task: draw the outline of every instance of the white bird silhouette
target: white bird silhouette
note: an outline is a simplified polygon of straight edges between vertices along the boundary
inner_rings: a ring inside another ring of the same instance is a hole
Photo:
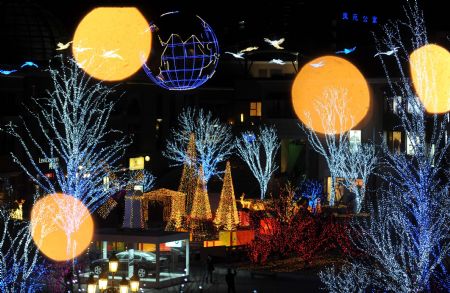
[[[282,38],[278,40],[271,40],[267,38],[264,38],[264,41],[270,44],[277,49],[282,50],[280,49],[284,49],[285,48],[280,46],[285,40],[285,38]]]
[[[70,41],[66,43],[65,44],[60,42],[57,43],[57,47],[56,50],[64,50],[68,48],[73,41]]]
[[[76,46],[78,47],[74,47],[74,51],[77,53],[81,53],[88,50],[92,50],[92,48],[87,48]]]
[[[284,65],[285,63],[283,60],[279,59],[273,59],[268,62],[270,63],[278,64],[280,65]]]
[[[390,56],[397,52],[399,48],[400,47],[395,47],[391,50],[383,52],[379,52],[374,55],[374,57],[381,55],[385,55]]]
[[[310,65],[315,68],[323,67],[325,64],[323,60],[319,61],[321,62],[315,63],[311,63]]]
[[[225,52],[225,54],[229,54],[238,59],[244,59],[243,55],[245,54],[242,52],[233,53],[235,52]]]
[[[115,58],[119,59],[124,60],[122,56],[116,53],[119,50],[117,49],[113,50],[107,50],[109,51],[103,50],[102,56],[101,54],[101,57],[106,58]]]
[[[254,47],[248,47],[240,51],[240,53],[250,52],[251,51],[257,50],[260,48],[256,46],[252,46]]]

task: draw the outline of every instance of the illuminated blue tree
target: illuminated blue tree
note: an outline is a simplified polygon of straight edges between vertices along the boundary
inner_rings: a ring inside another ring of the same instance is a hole
[[[342,149],[343,153],[343,162],[340,166],[343,179],[343,184],[348,190],[354,194],[354,212],[358,213],[361,211],[366,192],[366,189],[369,177],[374,171],[378,160],[374,143],[362,143],[364,144],[352,146],[348,145],[346,148]]]
[[[8,293],[27,292],[36,292],[43,288],[46,271],[43,263],[43,259],[33,241],[28,221],[16,221],[10,218],[10,211],[2,207],[0,210],[0,292]]]
[[[114,91],[99,82],[93,80],[83,72],[73,60],[67,60],[61,56],[56,59],[57,65],[51,65],[48,71],[52,82],[53,89],[47,91],[47,98],[32,98],[34,109],[28,108],[32,122],[23,118],[20,125],[9,124],[3,130],[15,137],[18,141],[23,150],[24,158],[12,153],[13,160],[41,190],[39,195],[59,192],[72,196],[82,202],[91,214],[112,195],[113,190],[105,188],[103,180],[111,172],[115,171],[114,166],[123,155],[128,143],[120,132],[108,129],[108,122],[115,103],[109,95]],[[57,201],[64,217],[55,222],[61,230],[65,232],[67,239],[67,252],[72,246],[71,235],[77,231],[88,215],[83,209],[74,209],[71,204],[64,205]],[[41,160],[52,163],[54,179],[47,177],[39,162]],[[33,221],[39,222],[41,216],[37,216]]]
[[[278,168],[275,161],[275,157],[279,148],[279,142],[275,128],[264,126],[259,128],[259,134],[257,135],[251,132],[247,132],[243,133],[241,138],[236,138],[236,147],[238,151],[238,155],[244,160],[259,183],[260,187],[260,198],[264,199],[266,195],[268,184],[273,174]]]
[[[137,185],[141,185],[143,188],[143,192],[147,192],[151,190],[153,187],[155,183],[155,176],[153,175],[148,171],[144,169],[145,170],[138,170],[130,171],[130,172],[126,177],[124,181],[124,185],[128,186],[133,187]]]
[[[75,61],[60,57],[55,60],[60,64],[49,68],[53,89],[48,91],[46,98],[33,98],[34,110],[28,109],[34,124],[23,119],[21,125],[9,124],[4,130],[18,139],[28,162],[12,153],[12,158],[31,179],[36,184],[41,188],[44,194],[59,192],[73,196],[82,202],[93,213],[110,195],[110,191],[105,189],[103,183],[103,178],[108,176],[109,172],[114,172],[114,165],[123,156],[125,149],[129,144],[119,131],[108,129],[108,122],[115,103],[110,96],[114,90],[97,81],[93,80],[78,67]],[[39,163],[39,159],[52,162],[56,180],[52,181],[44,173]],[[39,134],[32,133],[37,124]]]
[[[210,111],[206,112],[202,109],[186,108],[181,113],[178,118],[178,128],[172,131],[172,136],[168,139],[165,151],[163,153],[166,157],[173,161],[175,166],[190,163],[188,153],[186,152],[191,133],[195,134],[195,143],[197,154],[197,167],[202,166],[204,173],[204,178],[206,185],[211,177],[219,174],[218,168],[218,164],[227,160],[233,151],[233,140],[230,126],[213,117]]]
[[[394,292],[419,292],[430,291],[432,286],[440,286],[443,291],[449,291],[448,263],[443,261],[449,257],[450,245],[449,229],[450,187],[447,157],[449,153],[450,142],[447,137],[450,117],[448,113],[443,115],[427,114],[423,106],[417,97],[410,79],[404,69],[403,62],[409,59],[409,52],[428,44],[423,16],[416,1],[411,1],[406,4],[407,22],[391,22],[384,26],[385,37],[377,42],[377,48],[379,52],[398,48],[392,56],[380,57],[388,79],[392,97],[401,97],[404,102],[396,110],[400,122],[399,129],[405,131],[412,145],[409,154],[393,151],[384,142],[383,151],[382,170],[379,174],[384,183],[373,206],[369,208],[370,218],[353,222],[353,229],[362,236],[354,239],[359,249],[365,253],[365,258],[351,259],[353,266],[363,267],[368,279],[358,290],[363,290],[368,286]],[[337,273],[330,270],[322,274],[322,280],[330,291],[334,292],[335,278],[350,280],[355,283],[361,271],[346,266]],[[420,79],[427,81],[429,90],[441,85],[435,83],[435,68],[427,68],[423,61]],[[401,79],[394,79],[383,58],[393,58],[397,65]],[[408,43],[401,41],[406,35],[404,28],[408,29],[411,36]],[[430,74],[432,79],[426,79]]]
[[[312,148],[325,159],[329,169],[331,180],[331,188],[329,196],[329,205],[334,206],[336,198],[336,187],[335,189],[336,178],[343,176],[341,167],[345,159],[345,154],[348,148],[349,134],[345,127],[350,123],[352,117],[348,117],[345,113],[347,105],[347,91],[343,89],[331,88],[323,92],[324,102],[316,101],[315,108],[321,118],[320,124],[325,131],[323,136],[318,134],[313,128],[314,124],[311,118],[311,113],[305,112],[307,123],[303,124],[299,124],[300,128],[304,131]]]

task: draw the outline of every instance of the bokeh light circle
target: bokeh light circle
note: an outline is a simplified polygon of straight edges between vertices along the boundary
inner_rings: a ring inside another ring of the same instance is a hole
[[[115,81],[124,79],[132,75],[140,69],[143,63],[142,59],[147,59],[150,54],[152,39],[151,31],[148,22],[138,9],[133,7],[100,7],[94,9],[85,16],[79,24],[75,32],[72,45],[73,56],[79,65],[84,70],[90,75],[100,80]]]
[[[319,133],[323,133],[334,134],[343,131],[347,131],[353,128],[364,119],[368,112],[371,103],[369,87],[362,73],[351,63],[343,58],[332,56],[322,56],[311,61],[304,65],[297,75],[293,83],[291,94],[293,107],[296,114],[301,121],[308,127]],[[343,112],[345,123],[341,123],[337,118],[338,114],[332,109],[335,128],[332,131],[326,130],[322,122],[324,112],[317,111],[317,102],[321,103],[326,106],[329,101],[326,92],[333,91],[339,92],[339,99],[345,99],[346,106]],[[308,112],[310,116],[308,120]]]
[[[417,49],[410,54],[410,68],[412,81],[417,95],[428,113],[445,113],[450,111],[450,53],[444,48],[434,44],[428,44]]]
[[[70,260],[79,255],[88,247],[92,239],[94,228],[93,220],[88,210],[83,203],[72,196],[58,193],[45,196],[37,201],[32,208],[31,217],[31,231],[33,240],[42,253],[53,260],[60,261]]]

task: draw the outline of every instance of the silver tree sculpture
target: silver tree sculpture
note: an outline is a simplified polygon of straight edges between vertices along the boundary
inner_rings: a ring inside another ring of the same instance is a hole
[[[450,142],[446,137],[449,123],[449,113],[439,115],[427,113],[418,98],[412,82],[404,68],[404,62],[409,60],[409,52],[428,44],[427,36],[423,15],[416,1],[411,0],[406,3],[405,7],[407,22],[391,21],[384,26],[384,37],[380,39],[376,38],[378,51],[393,50],[393,55],[380,57],[385,70],[392,97],[401,97],[405,103],[399,106],[396,112],[400,122],[397,128],[405,132],[410,139],[411,149],[409,153],[391,151],[385,142],[383,148],[382,170],[378,175],[384,182],[373,205],[369,210],[371,218],[355,221],[352,225],[356,235],[353,239],[358,248],[364,253],[364,257],[351,259],[352,264],[362,267],[368,272],[367,283],[360,288],[370,287],[395,292],[427,292],[438,288],[443,291],[449,291],[448,262],[443,261],[449,256],[450,246],[449,235],[450,185],[447,160]],[[432,90],[442,85],[436,84],[436,69],[428,67],[427,56],[423,55],[418,77]],[[341,278],[346,278],[351,281],[358,278],[358,272],[344,267],[338,273]],[[386,58],[391,58],[396,62],[400,78],[394,80],[392,71],[388,70]],[[321,277],[330,292],[333,287],[330,277],[334,272],[327,271]]]
[[[269,182],[273,174],[277,169],[278,167],[275,161],[275,157],[280,145],[275,128],[273,127],[262,126],[259,130],[258,136],[251,132],[247,132],[243,133],[241,138],[236,138],[236,146],[239,156],[244,160],[259,183],[260,187],[260,195],[261,199],[265,198]]]
[[[349,134],[346,127],[351,124],[352,118],[346,114],[347,101],[346,97],[348,92],[345,89],[331,88],[323,92],[324,102],[316,101],[315,109],[320,115],[321,119],[320,123],[325,131],[324,135],[320,135],[313,129],[314,123],[318,123],[318,121],[312,121],[310,112],[305,113],[306,119],[305,124],[299,124],[302,130],[306,133],[309,143],[315,151],[324,157],[330,172],[331,182],[331,189],[329,197],[329,205],[334,206],[336,198],[335,186],[336,178],[343,177],[341,173],[342,171],[341,165],[344,163],[346,150],[348,148]]]
[[[180,114],[178,118],[178,127],[172,131],[172,136],[168,139],[165,151],[164,150],[163,155],[171,160],[174,166],[182,165],[189,160],[186,150],[189,142],[190,134],[194,132],[195,138],[195,142],[197,154],[197,167],[202,166],[204,171],[206,185],[212,177],[220,174],[218,168],[218,164],[227,160],[233,152],[233,137],[231,132],[231,128],[228,124],[220,122],[219,118],[214,118],[211,112],[202,109],[190,108],[186,108]]]
[[[24,158],[15,153],[11,153],[13,159],[35,184],[39,186],[43,194],[53,194],[59,192],[73,197],[83,203],[91,214],[103,203],[108,199],[112,191],[104,188],[103,180],[110,172],[114,172],[116,163],[123,155],[126,148],[129,144],[126,138],[118,131],[108,129],[108,122],[115,104],[114,100],[110,96],[114,91],[100,82],[93,80],[80,69],[74,60],[67,60],[61,56],[55,59],[48,69],[53,89],[47,91],[47,97],[41,98],[33,98],[33,107],[28,109],[32,122],[22,118],[22,123],[15,125],[11,123],[2,129],[17,139],[23,151]],[[66,233],[69,251],[71,234],[79,228],[89,214],[83,209],[77,209],[55,197],[55,202],[63,212],[64,217],[55,219],[55,224]],[[38,160],[42,160],[52,163],[54,171],[54,180],[47,178]],[[32,221],[40,221],[36,218]]]
[[[364,144],[353,146],[348,145],[347,148],[343,149],[343,162],[340,166],[343,179],[343,184],[349,191],[353,193],[355,197],[354,208],[354,213],[360,213],[366,192],[367,183],[370,176],[374,171],[378,160],[374,143],[362,143]]]
[[[12,219],[8,209],[1,207],[0,210],[0,291],[5,293],[28,292],[36,292],[43,288],[46,272],[46,268],[44,265],[43,259],[33,241],[28,221],[17,221]]]

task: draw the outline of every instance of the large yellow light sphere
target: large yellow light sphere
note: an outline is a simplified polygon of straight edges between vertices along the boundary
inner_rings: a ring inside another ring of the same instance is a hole
[[[335,134],[341,132],[351,129],[363,120],[367,114],[370,106],[370,95],[369,88],[365,79],[361,72],[351,63],[343,58],[332,56],[322,56],[311,61],[304,65],[295,78],[292,88],[292,102],[294,110],[299,119],[308,127],[319,133]],[[345,102],[346,106],[340,114],[333,105],[330,105],[330,93],[337,95],[337,105]],[[318,104],[329,108],[331,115],[324,117],[326,114]],[[328,123],[334,126],[333,130],[323,123],[324,119],[330,119]]]
[[[132,75],[141,68],[142,65],[149,56],[151,48],[152,37],[148,22],[138,9],[133,7],[102,7],[94,9],[90,12],[82,19],[77,28],[74,35],[72,46],[73,55],[78,64],[82,68],[90,75],[100,80],[115,81],[124,79]]]
[[[444,48],[433,44],[429,44],[415,50],[410,56],[410,68],[412,81],[416,92],[425,109],[430,113],[445,113],[450,111],[450,53]]]
[[[53,260],[60,261],[70,260],[79,255],[88,247],[92,239],[94,227],[92,218],[88,210],[83,203],[71,196],[63,194],[48,195],[37,201],[33,207],[31,214],[31,231],[33,240],[42,253]]]

